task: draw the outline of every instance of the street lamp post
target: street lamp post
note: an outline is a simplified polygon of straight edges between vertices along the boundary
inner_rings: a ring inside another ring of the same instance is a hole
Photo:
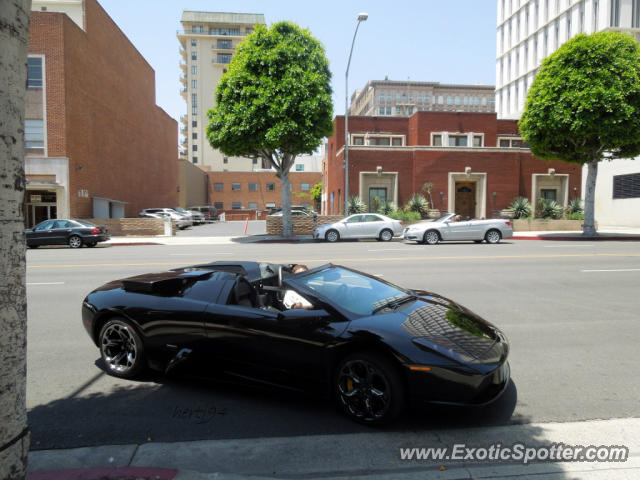
[[[344,151],[345,155],[344,166],[345,170],[344,201],[344,214],[348,215],[349,189],[349,167],[348,152],[349,148],[348,125],[349,106],[348,101],[349,92],[348,89],[348,77],[350,64],[356,37],[360,23],[368,19],[368,14],[363,12],[358,14],[357,18],[358,22],[354,34],[352,42],[345,75],[345,146]]]

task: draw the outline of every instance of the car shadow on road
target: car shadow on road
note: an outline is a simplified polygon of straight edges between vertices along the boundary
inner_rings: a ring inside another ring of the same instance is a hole
[[[211,439],[227,439],[357,433],[377,431],[373,428],[355,423],[340,413],[328,396],[283,389],[242,381],[229,381],[181,372],[170,376],[148,373],[136,381],[107,378],[111,386],[103,392],[96,392],[97,384],[93,386],[91,394],[79,389],[69,396],[30,409],[28,414],[32,435],[32,449],[69,448],[100,445],[143,443],[151,441],[172,442]],[[515,384],[511,383],[504,395],[492,405],[482,408],[467,408],[430,405],[418,408],[410,408],[392,425],[383,429],[388,432],[419,431],[428,432],[435,429],[503,425],[514,423],[525,423],[529,420],[514,413],[517,400]],[[101,367],[99,360],[95,366]]]

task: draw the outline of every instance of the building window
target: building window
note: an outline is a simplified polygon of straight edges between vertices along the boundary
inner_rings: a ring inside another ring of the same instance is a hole
[[[25,148],[30,149],[44,149],[44,124],[43,120],[25,120],[25,131],[24,135],[25,139]]]
[[[192,39],[191,42],[191,46],[197,46],[197,41],[196,39]]]
[[[241,184],[236,182],[235,182],[233,183],[232,184],[232,191],[240,191],[241,189]]]
[[[555,189],[541,189],[541,198],[545,199],[546,200],[557,201],[557,190]]]
[[[400,93],[396,93],[396,102],[401,102],[401,99],[402,97]]]
[[[192,127],[195,128],[197,127],[197,120],[192,120]]]
[[[223,164],[228,164],[228,157],[223,157]]]
[[[594,32],[598,30],[598,26],[599,6],[599,0],[594,0],[593,7],[593,29],[592,29]]]
[[[253,27],[246,27],[245,29],[245,33],[246,35],[250,35],[254,30]]]
[[[392,107],[388,106],[387,108],[386,106],[386,115],[391,115],[392,113]]]
[[[212,35],[235,36],[239,36],[240,34],[240,28],[227,28],[221,27],[223,28],[210,28],[209,30],[209,34]]]
[[[529,148],[529,146],[520,136],[515,138],[499,138],[498,141],[499,147],[504,148]]]
[[[432,146],[442,146],[442,135],[438,134],[432,136]]]
[[[403,139],[399,137],[392,137],[392,146],[402,146],[403,144]]]
[[[248,202],[248,209],[251,210],[257,210],[258,208],[258,203],[256,202]]]
[[[191,52],[191,60],[197,60],[197,53],[195,50]]]
[[[197,95],[196,93],[192,93],[192,104],[197,104]]]
[[[42,66],[42,58],[28,58],[27,63],[27,87],[42,87],[43,83]]]
[[[198,146],[197,144],[193,144],[192,147],[192,151],[194,151],[194,152],[198,150]]]
[[[217,56],[217,63],[226,64],[230,63],[232,55],[233,54],[223,53],[218,53]]]
[[[303,172],[304,170],[304,164],[296,164],[295,167],[295,171],[298,172]]]
[[[461,103],[461,101],[460,96],[455,96],[455,105],[460,105]]]
[[[193,89],[196,89],[197,87],[197,81],[198,80],[194,79],[191,81],[191,85]]]
[[[499,142],[499,147],[502,148],[509,148],[510,146],[510,141],[505,139],[500,139]]]
[[[380,115],[384,115],[385,113],[385,108],[386,107],[383,106],[379,107],[379,113]]]
[[[439,97],[438,95],[438,104],[443,105],[444,103],[444,98],[441,94]]]
[[[201,33],[203,32],[203,28],[204,27],[200,26],[193,25],[191,28],[192,33]]]
[[[197,164],[198,162],[198,158],[197,156],[193,156],[192,159],[192,163]]]
[[[217,48],[220,49],[232,49],[232,41],[229,39],[218,39],[217,42]]]
[[[467,145],[467,136],[465,135],[449,135],[448,140],[448,145],[451,146],[466,147]]]
[[[353,136],[352,139],[352,144],[355,145],[364,145],[364,137],[360,136]]]
[[[308,183],[302,183],[301,186],[301,191],[309,191],[310,189],[310,184]]]
[[[197,66],[195,65],[194,64],[191,68],[191,73],[193,74],[197,74]]]
[[[193,140],[197,139],[197,132],[193,132],[192,135],[192,139],[195,139]]]
[[[214,202],[214,207],[219,211],[224,209],[224,202]]]
[[[473,138],[473,146],[476,147],[482,147],[482,143],[483,137],[480,135],[474,135]]]
[[[453,100],[452,96],[447,96],[447,105],[451,105],[453,104]]]
[[[222,182],[217,182],[215,183],[214,184],[214,191],[219,192],[223,191],[224,185]]]
[[[379,101],[382,103],[386,102],[385,101],[385,94],[383,93],[381,93],[379,97]]]
[[[193,105],[192,108],[192,115],[197,115],[198,111],[197,109],[197,105]]]
[[[620,0],[612,0],[611,5],[611,26],[614,27],[619,27],[620,25]]]
[[[242,209],[242,205],[241,202],[232,202],[232,209],[234,210],[238,210]]]
[[[271,191],[271,192],[275,191],[275,183],[267,183],[266,186],[266,191]]]
[[[258,191],[258,184],[256,183],[248,183],[249,191]]]
[[[368,145],[389,146],[390,144],[390,138],[388,137],[370,137],[368,140]]]
[[[410,102],[413,102],[413,93],[410,92],[408,98]]]
[[[640,173],[634,173],[636,174],[617,175],[613,176],[613,199],[640,198]]]
[[[258,161],[258,159],[259,158],[255,157],[253,158],[252,159],[252,165],[257,165]]]

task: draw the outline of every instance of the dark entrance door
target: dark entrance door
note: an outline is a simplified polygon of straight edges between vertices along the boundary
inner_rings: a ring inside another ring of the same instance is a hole
[[[476,191],[475,193],[476,186],[475,182],[456,182],[455,186],[456,190],[455,197],[455,213],[461,215],[462,219],[471,218],[475,218],[476,214]]]
[[[386,202],[387,198],[387,188],[369,188],[369,201],[368,206],[369,212],[375,212]]]

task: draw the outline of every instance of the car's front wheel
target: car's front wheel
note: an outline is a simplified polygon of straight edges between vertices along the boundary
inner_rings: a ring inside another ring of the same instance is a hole
[[[499,231],[495,229],[491,229],[486,233],[485,238],[486,242],[490,244],[495,244],[499,243],[501,239],[501,235]]]
[[[335,378],[335,387],[338,403],[347,416],[360,423],[374,425],[387,423],[397,417],[403,409],[405,401],[404,386],[396,369],[387,359],[378,355],[363,352],[351,355],[344,359],[339,366]]]
[[[68,242],[69,246],[72,248],[80,248],[82,245],[82,238],[77,235],[73,235],[69,237]]]
[[[122,318],[114,318],[106,322],[100,331],[99,338],[100,353],[108,371],[112,375],[122,378],[131,378],[136,376],[144,367],[144,350],[142,342],[138,334],[130,323],[126,320]]]
[[[393,235],[392,231],[388,229],[385,229],[380,233],[379,238],[381,241],[388,242],[392,240],[393,236]]]
[[[332,243],[337,241],[341,238],[337,230],[330,230],[326,232],[325,236],[325,240]]]
[[[426,243],[430,245],[434,245],[440,242],[440,236],[438,232],[434,230],[430,230],[424,233],[424,243]]]

